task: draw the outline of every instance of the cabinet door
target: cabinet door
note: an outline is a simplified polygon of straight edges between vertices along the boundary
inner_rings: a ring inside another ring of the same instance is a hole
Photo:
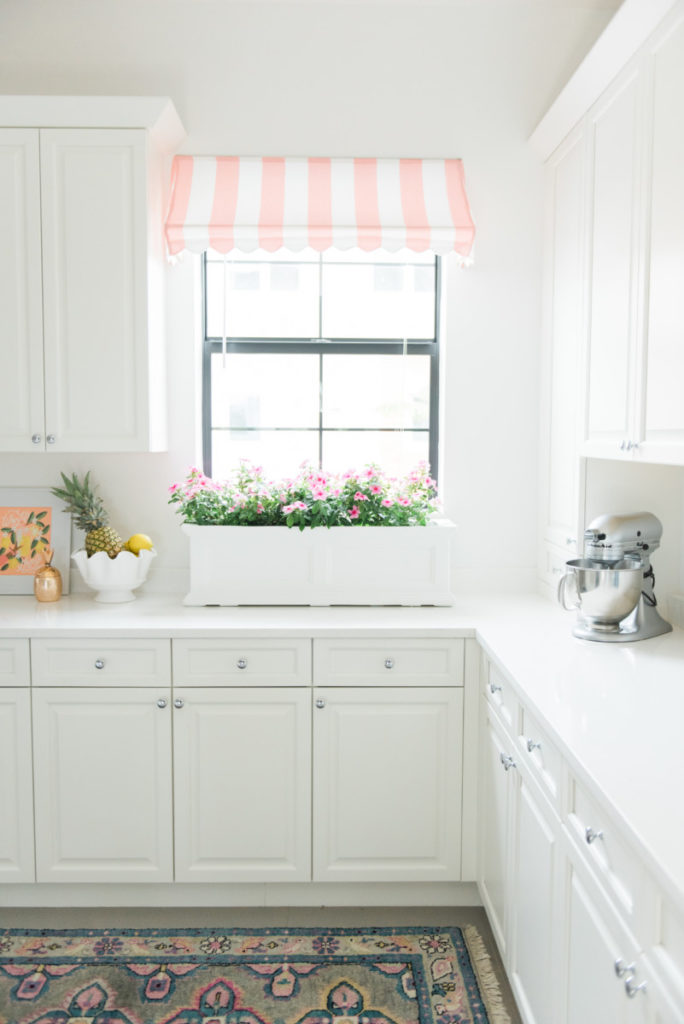
[[[592,132],[590,148],[591,192],[594,200],[590,231],[591,255],[588,369],[588,397],[585,454],[617,458],[635,433],[633,414],[635,391],[635,343],[637,334],[639,255],[638,249],[639,209],[639,146],[640,84],[636,70],[630,70],[606,95],[588,117]]]
[[[29,688],[0,687],[0,882],[34,882],[33,820],[33,797],[31,747],[30,693]]]
[[[573,557],[577,546],[580,505],[579,413],[584,386],[581,368],[584,334],[585,271],[586,267],[584,216],[585,170],[585,141],[582,131],[575,131],[566,141],[547,167],[547,258],[545,354],[545,428],[541,433],[543,444],[543,521],[544,541],[561,549],[566,558]]]
[[[44,313],[45,317],[46,429],[49,447],[55,451],[121,451],[145,449],[148,377],[147,342],[146,136],[144,130],[54,130],[41,130]]]
[[[559,823],[544,807],[523,779],[519,779],[514,812],[514,861],[511,890],[511,943],[509,971],[513,988],[527,1024],[543,1024],[557,1019],[556,1002],[560,979],[557,944],[556,905],[558,890],[557,868]]]
[[[104,882],[172,881],[171,710],[169,689],[98,688],[55,688],[33,690],[37,881]]]
[[[353,881],[452,881],[460,878],[460,838],[462,755],[462,688],[399,687],[395,688],[354,687],[346,688],[319,688],[314,691],[314,879]]]
[[[479,805],[480,823],[480,853],[478,879],[480,894],[494,935],[503,959],[507,954],[508,926],[509,862],[511,827],[510,816],[511,772],[504,767],[513,760],[514,744],[505,735],[494,721],[487,704],[483,701],[485,724],[481,753]]]
[[[174,690],[174,757],[176,881],[306,881],[310,879],[311,789],[310,688],[194,688]]]
[[[684,403],[682,399],[682,383],[684,377],[684,206],[681,187],[684,171],[684,23],[680,12],[678,19],[652,48],[651,64],[653,134],[652,173],[650,196],[650,275],[648,327],[642,389],[640,394],[642,427],[639,457],[647,460],[684,464]]]
[[[3,364],[2,382],[0,386],[0,451],[44,450],[43,360],[39,144],[38,130],[25,129],[1,129],[0,134],[0,347]]]

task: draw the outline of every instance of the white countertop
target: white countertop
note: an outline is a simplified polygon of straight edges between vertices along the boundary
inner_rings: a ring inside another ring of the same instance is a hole
[[[684,630],[636,643],[607,644],[578,640],[571,635],[573,616],[534,594],[469,598],[460,596],[452,608],[318,608],[298,607],[184,608],[178,596],[146,595],[126,605],[97,605],[89,595],[73,595],[53,605],[40,605],[31,597],[0,597],[0,637],[78,636],[211,637],[251,634],[263,636],[382,636],[395,635],[475,636],[551,732],[562,754],[585,784],[608,800],[617,816],[631,832],[645,859],[684,908],[684,643]]]

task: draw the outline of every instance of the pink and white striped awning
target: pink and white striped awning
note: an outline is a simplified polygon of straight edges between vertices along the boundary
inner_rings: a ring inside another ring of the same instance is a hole
[[[213,249],[219,252],[313,248],[319,252],[329,248],[396,251],[405,248],[417,251],[456,252],[464,259],[470,255],[475,231],[466,194],[462,161],[457,159],[386,159],[194,157],[181,155],[174,157],[170,206],[165,228],[169,255]]]

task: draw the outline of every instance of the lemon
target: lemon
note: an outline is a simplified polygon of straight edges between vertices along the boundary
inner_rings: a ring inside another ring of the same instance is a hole
[[[137,533],[128,538],[125,545],[126,548],[137,556],[141,550],[145,549],[149,550],[153,548],[153,543],[151,539],[147,534]]]

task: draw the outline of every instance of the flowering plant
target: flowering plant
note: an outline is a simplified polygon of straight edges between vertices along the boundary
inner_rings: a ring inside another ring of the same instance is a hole
[[[405,478],[387,477],[375,464],[358,471],[350,471],[340,474],[327,473],[304,463],[295,477],[277,481],[266,480],[262,468],[242,460],[240,465],[226,481],[214,481],[193,467],[184,482],[171,484],[169,503],[176,504],[184,522],[199,525],[232,525],[305,527],[370,525],[375,526],[425,526],[437,509],[435,481],[430,477],[428,463],[422,463]]]

